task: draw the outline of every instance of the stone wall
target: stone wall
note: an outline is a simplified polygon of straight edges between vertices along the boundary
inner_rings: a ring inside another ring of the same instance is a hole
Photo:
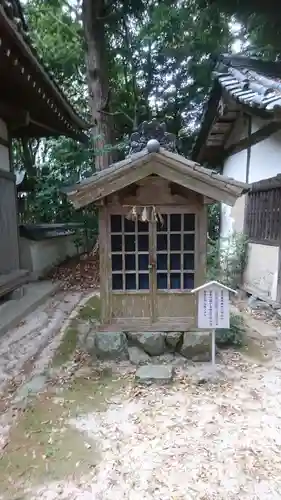
[[[139,365],[157,361],[162,356],[168,356],[170,360],[181,357],[195,361],[209,361],[211,358],[211,336],[210,332],[191,331],[187,332],[145,332],[135,333],[113,332],[106,332],[92,331],[90,325],[85,329],[85,324],[81,324],[81,329],[80,344],[94,359],[109,360],[107,359],[121,360],[130,360],[132,364]]]
[[[39,241],[30,240],[26,238],[20,237],[20,258],[21,268],[30,271],[32,279],[37,279],[43,276],[54,266],[77,254],[77,248],[75,244],[73,235],[63,236],[55,238],[39,240]]]

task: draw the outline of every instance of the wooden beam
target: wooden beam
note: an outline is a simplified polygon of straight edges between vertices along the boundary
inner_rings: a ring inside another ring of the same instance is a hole
[[[203,199],[203,204],[205,205],[210,204],[214,204],[216,201],[213,199],[206,196],[204,196]]]
[[[58,128],[55,128],[46,124],[45,122],[45,124],[41,122],[37,121],[32,118],[30,118],[30,124],[32,124],[36,126],[37,127],[41,128],[42,130],[46,130],[46,132],[48,132],[55,136],[55,134],[56,136],[59,132]],[[62,124],[63,126],[63,123]]]
[[[225,139],[215,140],[209,138],[206,143],[206,146],[209,147],[216,147],[223,146],[225,141],[223,140]]]
[[[123,170],[119,171],[117,176],[109,176],[105,185],[103,178],[100,182],[96,182],[95,185],[87,184],[75,192],[68,194],[70,200],[76,208],[80,208],[86,206],[100,198],[110,195],[134,183],[151,174],[151,168],[146,157],[144,157],[141,162],[131,167],[127,170],[125,176]],[[138,168],[142,162],[143,168]]]
[[[250,146],[252,146],[260,142],[279,130],[281,129],[281,122],[273,121],[263,127],[257,131],[250,135],[250,137],[246,137],[242,139],[238,142],[228,147],[225,151],[225,156],[229,156],[237,153],[242,151]]]
[[[189,199],[190,195],[189,197],[188,191],[187,189],[183,187],[178,184],[171,182],[169,183],[169,187],[171,195],[178,195],[183,197],[187,199]]]
[[[135,197],[139,188],[140,187],[136,184],[132,184],[122,189],[118,192],[118,196],[119,200],[123,200],[122,199],[130,196],[134,196]]]
[[[230,129],[232,125],[232,121],[230,122],[225,122],[217,121],[213,127],[212,126],[211,132],[225,132],[229,130],[229,127]]]
[[[219,118],[220,121],[225,123],[229,123],[235,121],[235,118],[236,120],[238,113],[239,115],[239,110],[235,111],[232,111],[228,112],[224,115]]]
[[[220,182],[216,185],[212,185],[208,184],[208,178],[202,179],[193,177],[186,172],[180,170],[176,172],[171,165],[167,165],[166,162],[154,162],[154,172],[163,177],[171,182],[177,183],[186,188],[206,196],[233,206],[237,198],[235,195],[228,192],[226,186],[222,186]]]
[[[0,117],[4,118],[5,121],[7,121],[9,128],[12,129],[28,125],[29,123],[29,113],[25,110],[6,103],[7,102],[1,101],[0,102]]]
[[[174,168],[175,172],[180,171],[188,176],[194,177],[197,179],[203,180],[203,182],[208,183],[214,184],[222,190],[226,189],[228,191],[230,189],[235,191],[238,187],[239,192],[240,190],[245,188],[245,183],[228,178],[206,168],[201,166],[197,163],[187,159],[180,155],[177,155],[166,150],[162,150],[161,153],[156,155],[156,160],[162,163],[164,163],[173,168]],[[162,173],[154,172],[161,176]]]
[[[247,149],[246,167],[246,171],[245,182],[248,183],[249,183],[250,170],[251,156],[251,148],[252,146],[249,142]],[[248,117],[248,137],[250,140],[252,133],[252,117],[250,114]]]
[[[197,264],[197,271],[196,282],[195,286],[200,286],[205,282],[206,278],[206,271],[207,249],[207,238],[208,214],[206,205],[202,205],[201,209],[197,215],[196,220],[196,227],[197,249],[197,254],[196,258]]]

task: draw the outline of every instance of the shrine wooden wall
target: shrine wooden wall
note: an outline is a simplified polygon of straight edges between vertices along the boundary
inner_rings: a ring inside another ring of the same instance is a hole
[[[194,280],[192,285],[197,286],[204,282],[206,266],[206,230],[207,220],[206,209],[203,196],[156,176],[150,176],[104,199],[100,207],[100,246],[101,250],[100,259],[102,322],[110,328],[118,328],[136,330],[146,329],[151,330],[186,330],[195,326],[195,299],[189,290],[182,289],[176,290],[170,288],[161,290],[157,286],[157,270],[150,270],[150,285],[149,290],[141,290],[137,288],[133,290],[114,290],[112,284],[111,227],[111,216],[117,214],[126,216],[133,206],[141,207],[154,205],[159,211],[169,217],[173,214],[182,219],[182,225],[185,217],[195,217],[194,229],[188,232],[193,235],[195,243],[194,254]],[[150,223],[149,234],[149,259],[152,266],[157,264],[153,260],[157,256],[156,229]],[[123,262],[126,256],[123,250],[122,255]],[[139,257],[136,249],[135,260]]]
[[[0,168],[0,274],[7,273],[13,270],[19,269],[19,249],[18,228],[18,224],[16,204],[16,190],[14,176],[11,172],[3,171]]]

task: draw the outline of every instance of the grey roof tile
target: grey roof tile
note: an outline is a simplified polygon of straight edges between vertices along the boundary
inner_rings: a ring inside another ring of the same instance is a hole
[[[246,104],[255,107],[262,108],[268,112],[272,112],[277,108],[281,108],[281,79],[262,72],[252,70],[248,68],[248,58],[241,58],[241,65],[239,68],[231,66],[231,58],[221,71],[215,71],[214,74],[222,88],[230,95],[242,104]]]

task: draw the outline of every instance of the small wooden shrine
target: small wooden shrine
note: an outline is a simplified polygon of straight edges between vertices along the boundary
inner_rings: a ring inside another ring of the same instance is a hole
[[[248,189],[248,185],[224,177],[176,153],[176,137],[166,132],[165,125],[153,121],[141,125],[140,130],[132,135],[130,153],[125,160],[117,163],[68,189],[68,195],[76,209],[95,202],[99,207],[100,241],[100,269],[102,320],[104,329],[111,330],[121,329],[125,331],[143,330],[158,331],[188,330],[195,322],[195,298],[190,291],[205,282],[207,229],[207,204],[218,201],[233,205],[238,197]]]

